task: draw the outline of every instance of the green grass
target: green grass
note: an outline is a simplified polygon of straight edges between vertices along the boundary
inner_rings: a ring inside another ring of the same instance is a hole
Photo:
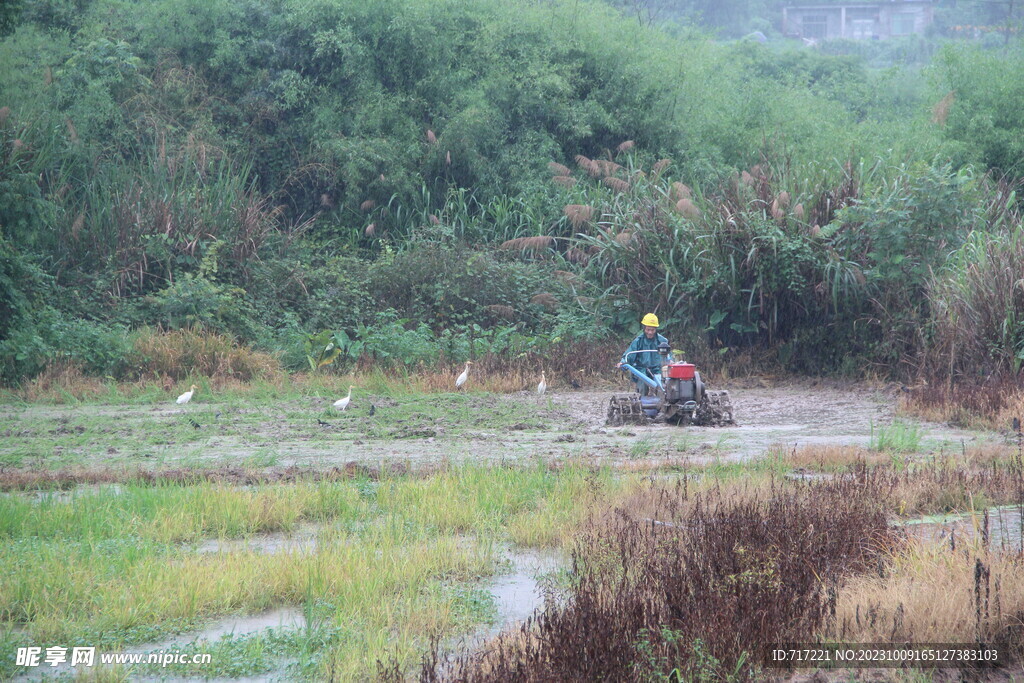
[[[630,457],[637,458],[645,457],[649,456],[654,448],[654,442],[652,438],[648,437],[642,437],[644,438],[639,438],[632,442],[628,451]]]
[[[149,643],[230,615],[251,614],[285,606],[302,607],[309,623],[297,632],[263,632],[195,646],[215,654],[213,667],[201,673],[213,676],[261,675],[287,666],[295,676],[351,680],[373,675],[377,660],[396,656],[403,666],[414,667],[431,634],[454,635],[493,617],[493,603],[476,581],[501,569],[504,544],[557,547],[595,509],[607,506],[639,486],[640,478],[570,467],[556,470],[540,465],[511,468],[462,465],[423,478],[408,476],[236,487],[206,483],[101,486],[33,498],[17,493],[0,494],[0,632],[0,642],[12,645],[0,654],[0,678],[16,672],[12,655],[18,645],[86,642],[113,651],[127,644]],[[317,524],[316,547],[308,552],[263,553],[249,547],[202,554],[195,545],[206,538],[250,538],[262,533],[295,531],[299,524]]]
[[[923,435],[923,430],[919,425],[901,420],[895,420],[888,426],[881,425],[877,426],[872,423],[869,446],[872,450],[897,454],[914,453],[920,451]],[[900,464],[894,460],[894,464]]]

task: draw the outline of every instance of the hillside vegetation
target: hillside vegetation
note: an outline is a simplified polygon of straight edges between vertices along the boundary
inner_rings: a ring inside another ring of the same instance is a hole
[[[749,43],[716,43],[695,33],[660,31],[599,4],[351,0],[25,0],[0,25],[0,220],[0,374],[9,383],[32,377],[55,360],[118,379],[162,374],[139,349],[159,329],[200,328],[273,353],[288,370],[319,364],[441,365],[488,354],[526,364],[579,368],[581,349],[621,345],[644,311],[657,310],[675,344],[705,364],[740,363],[752,357],[792,371],[890,374],[971,383],[1016,377],[1024,351],[1020,206],[1016,191],[1022,169],[1024,54],[1013,42],[992,53],[962,42],[943,47],[928,67],[869,68],[864,57]]]

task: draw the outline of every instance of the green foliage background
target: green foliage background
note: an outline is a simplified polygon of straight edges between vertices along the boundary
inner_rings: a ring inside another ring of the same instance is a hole
[[[926,36],[874,47],[840,41],[809,51],[778,42],[717,42],[691,28],[659,27],[606,4],[351,0],[23,0],[0,14],[0,177],[0,351],[4,380],[30,376],[73,344],[94,349],[73,357],[96,373],[115,373],[120,345],[89,326],[203,326],[280,353],[290,367],[305,367],[304,340],[326,329],[362,346],[347,346],[382,362],[456,361],[478,352],[544,352],[554,343],[628,336],[642,312],[655,308],[696,353],[766,352],[793,370],[826,371],[876,367],[904,373],[919,369],[944,329],[931,300],[966,257],[949,258],[976,233],[996,235],[1020,225],[1016,193],[1024,136],[1024,54],[1014,40],[991,46]],[[588,176],[578,157],[618,162],[627,193]],[[699,219],[674,212],[673,181],[692,187]],[[1014,366],[1014,354],[996,353],[960,374]],[[500,247],[510,239],[551,236],[543,250]],[[590,205],[595,217],[581,227],[569,220],[565,205]],[[575,186],[551,183],[550,161],[570,166]],[[739,191],[741,170],[759,178],[756,189]],[[792,200],[780,216],[771,206],[783,191]],[[375,336],[407,341],[388,349]],[[1021,345],[1018,331],[1003,343]]]

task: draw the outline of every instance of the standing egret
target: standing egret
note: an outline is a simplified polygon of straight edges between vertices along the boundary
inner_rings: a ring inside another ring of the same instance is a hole
[[[461,387],[468,380],[469,366],[473,363],[467,360],[464,371],[460,374],[456,380],[455,384],[457,389]]]
[[[180,405],[188,403],[191,399],[198,386],[193,384],[190,388],[190,390],[182,394],[176,399],[176,403]]]
[[[542,375],[541,380],[537,387],[537,393],[542,396],[546,391],[547,385],[544,371],[542,371]]]
[[[345,411],[351,400],[351,393],[354,386],[350,385],[347,396],[338,400],[333,403],[333,407],[341,411]]]

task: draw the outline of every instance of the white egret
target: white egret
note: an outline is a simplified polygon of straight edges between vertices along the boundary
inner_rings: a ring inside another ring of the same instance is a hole
[[[537,391],[538,395],[544,395],[547,387],[545,375],[544,371],[542,371],[542,375],[541,380],[537,387]]]
[[[473,363],[467,360],[464,371],[460,374],[456,380],[455,384],[457,389],[461,387],[468,380],[469,372],[469,366]]]
[[[176,403],[180,405],[188,403],[191,399],[198,386],[193,384],[190,388],[190,390],[182,394],[176,399]]]
[[[343,398],[339,399],[333,403],[334,408],[344,412],[351,401],[351,393],[354,386],[350,385],[347,396]]]

